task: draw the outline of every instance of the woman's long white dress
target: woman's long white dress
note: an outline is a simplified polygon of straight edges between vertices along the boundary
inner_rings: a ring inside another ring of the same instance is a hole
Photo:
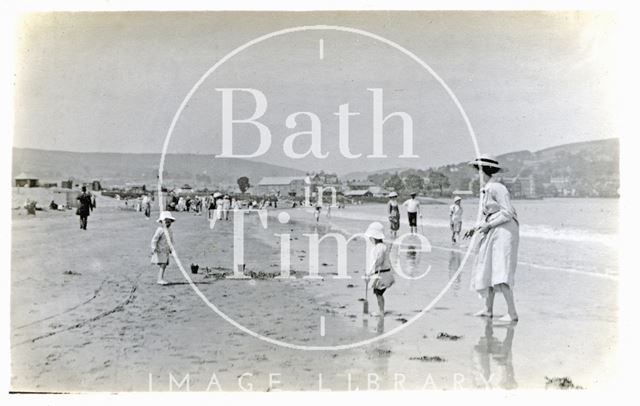
[[[509,193],[506,187],[497,181],[490,179],[481,190],[481,201],[484,218],[482,224],[489,224],[490,228],[487,233],[479,236],[477,254],[473,268],[471,280],[471,289],[476,291],[483,296],[487,293],[488,288],[501,284],[505,284],[512,288],[514,284],[514,279],[517,262],[519,239],[519,226],[516,212],[511,204]]]

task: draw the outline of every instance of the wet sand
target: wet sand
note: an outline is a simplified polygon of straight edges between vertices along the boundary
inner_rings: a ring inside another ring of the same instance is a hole
[[[270,344],[237,329],[207,307],[192,289],[172,259],[165,278],[173,284],[163,287],[155,284],[156,268],[149,263],[149,241],[156,227],[157,208],[149,221],[141,213],[117,209],[113,200],[100,197],[97,210],[90,216],[88,231],[81,231],[74,212],[38,212],[36,217],[25,216],[24,210],[14,211],[13,222],[11,322],[12,391],[113,391],[188,390],[342,390],[369,389],[545,388],[545,377],[569,377],[574,384],[593,389],[611,383],[617,336],[617,280],[520,266],[515,291],[521,320],[516,326],[470,317],[482,303],[468,288],[469,263],[447,293],[431,310],[396,334],[364,346],[345,350],[303,351]],[[312,216],[305,209],[289,210],[292,222],[280,225],[271,211],[268,231],[261,228],[256,214],[247,215],[246,271],[278,274],[280,265],[280,243],[274,233],[291,235],[291,265],[296,279],[284,280],[269,277],[242,281],[218,276],[232,271],[233,222],[217,222],[213,231],[204,217],[179,212],[173,230],[177,253],[187,272],[190,263],[197,263],[201,270],[191,278],[207,299],[235,321],[265,337],[301,346],[336,346],[377,337],[411,320],[439,293],[456,270],[463,254],[456,248],[440,247],[421,255],[403,253],[400,258],[416,276],[431,265],[429,276],[413,281],[401,279],[385,294],[388,314],[382,319],[362,314],[364,245],[357,241],[349,246],[349,279],[336,279],[337,254],[333,242],[323,242],[319,258],[321,279],[305,279],[309,260],[308,233],[313,232]],[[319,234],[349,230],[355,223],[323,217]],[[496,315],[504,314],[504,303],[496,298]],[[375,300],[369,291],[369,310],[376,310]]]

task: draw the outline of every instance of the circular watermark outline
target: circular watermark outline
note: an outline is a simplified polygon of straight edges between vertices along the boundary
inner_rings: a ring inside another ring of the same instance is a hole
[[[203,74],[184,98],[172,120],[164,141],[158,172],[158,200],[160,210],[164,210],[164,202],[162,191],[164,164],[168,147],[176,125],[184,109],[195,93],[206,79],[231,58],[245,50],[268,39],[298,32],[311,31],[333,31],[346,32],[370,38],[381,42],[394,48],[407,56],[427,71],[442,87],[454,103],[464,120],[475,150],[476,156],[480,156],[476,135],[467,115],[458,99],[442,78],[425,62],[415,54],[398,44],[379,35],[364,30],[343,26],[323,25],[293,27],[272,32],[256,38],[234,49],[223,57]],[[388,337],[410,326],[435,306],[451,287],[465,265],[473,247],[478,233],[474,233],[463,259],[458,269],[443,288],[428,305],[404,323],[384,333],[368,339],[358,341],[348,344],[321,346],[295,344],[280,340],[274,339],[253,331],[234,320],[219,309],[206,297],[193,281],[182,265],[171,239],[167,238],[174,260],[190,286],[206,305],[226,321],[243,332],[268,343],[291,349],[311,351],[334,351],[351,349],[370,344]],[[481,218],[481,208],[479,204],[477,220]],[[168,230],[164,222],[162,226],[168,238]]]

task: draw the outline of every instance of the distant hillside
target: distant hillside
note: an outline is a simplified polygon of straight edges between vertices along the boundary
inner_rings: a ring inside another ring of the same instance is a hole
[[[100,180],[107,186],[122,185],[126,183],[140,183],[150,185],[157,181],[157,176],[160,154],[93,153],[84,153],[13,148],[13,176],[23,173],[39,178],[43,182],[59,182],[71,178],[80,181]],[[294,169],[242,159],[217,159],[212,155],[180,154],[171,154],[166,157],[164,178],[167,185],[180,185],[187,183],[193,186],[209,186],[217,184],[235,184],[238,177],[247,175],[252,185],[257,184],[263,176],[295,176],[304,175],[304,172]]]
[[[377,174],[401,172],[410,168],[395,168],[381,169],[370,171],[359,171],[351,172],[341,176],[342,181],[349,181],[356,180],[358,181],[363,180],[367,180],[369,176]]]
[[[531,195],[552,196],[560,195],[581,196],[617,196],[619,185],[619,139],[609,139],[560,145],[535,152],[527,151],[518,151],[500,155],[496,157],[507,170],[499,176],[506,178],[516,178],[533,177],[535,186],[535,194],[530,191]],[[398,173],[403,180],[412,173],[427,179],[429,172],[437,171],[446,176],[449,189],[469,190],[471,180],[475,178],[475,172],[464,162],[432,168],[416,169],[410,168],[369,172],[367,178],[381,186],[394,173]],[[362,176],[361,172],[347,175],[348,176]]]

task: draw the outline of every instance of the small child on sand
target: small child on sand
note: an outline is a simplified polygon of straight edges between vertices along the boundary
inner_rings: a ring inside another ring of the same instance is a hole
[[[157,283],[161,285],[166,285],[169,283],[164,280],[164,273],[166,268],[169,263],[169,257],[171,253],[171,247],[165,233],[165,226],[166,228],[169,239],[173,244],[173,235],[170,226],[176,220],[169,211],[162,211],[157,221],[159,223],[164,224],[164,228],[162,225],[157,228],[151,242],[151,250],[152,254],[151,263],[159,265],[159,269]]]
[[[389,247],[383,242],[384,236],[384,226],[378,222],[372,222],[369,226],[364,235],[374,243],[374,248],[371,253],[372,257],[370,263],[370,268],[366,270],[365,278],[367,285],[371,281],[371,286],[376,297],[380,313],[379,316],[384,317],[385,307],[385,301],[383,295],[387,288],[393,285],[395,281],[391,268],[391,263],[389,257]],[[371,314],[376,317],[379,314]]]

